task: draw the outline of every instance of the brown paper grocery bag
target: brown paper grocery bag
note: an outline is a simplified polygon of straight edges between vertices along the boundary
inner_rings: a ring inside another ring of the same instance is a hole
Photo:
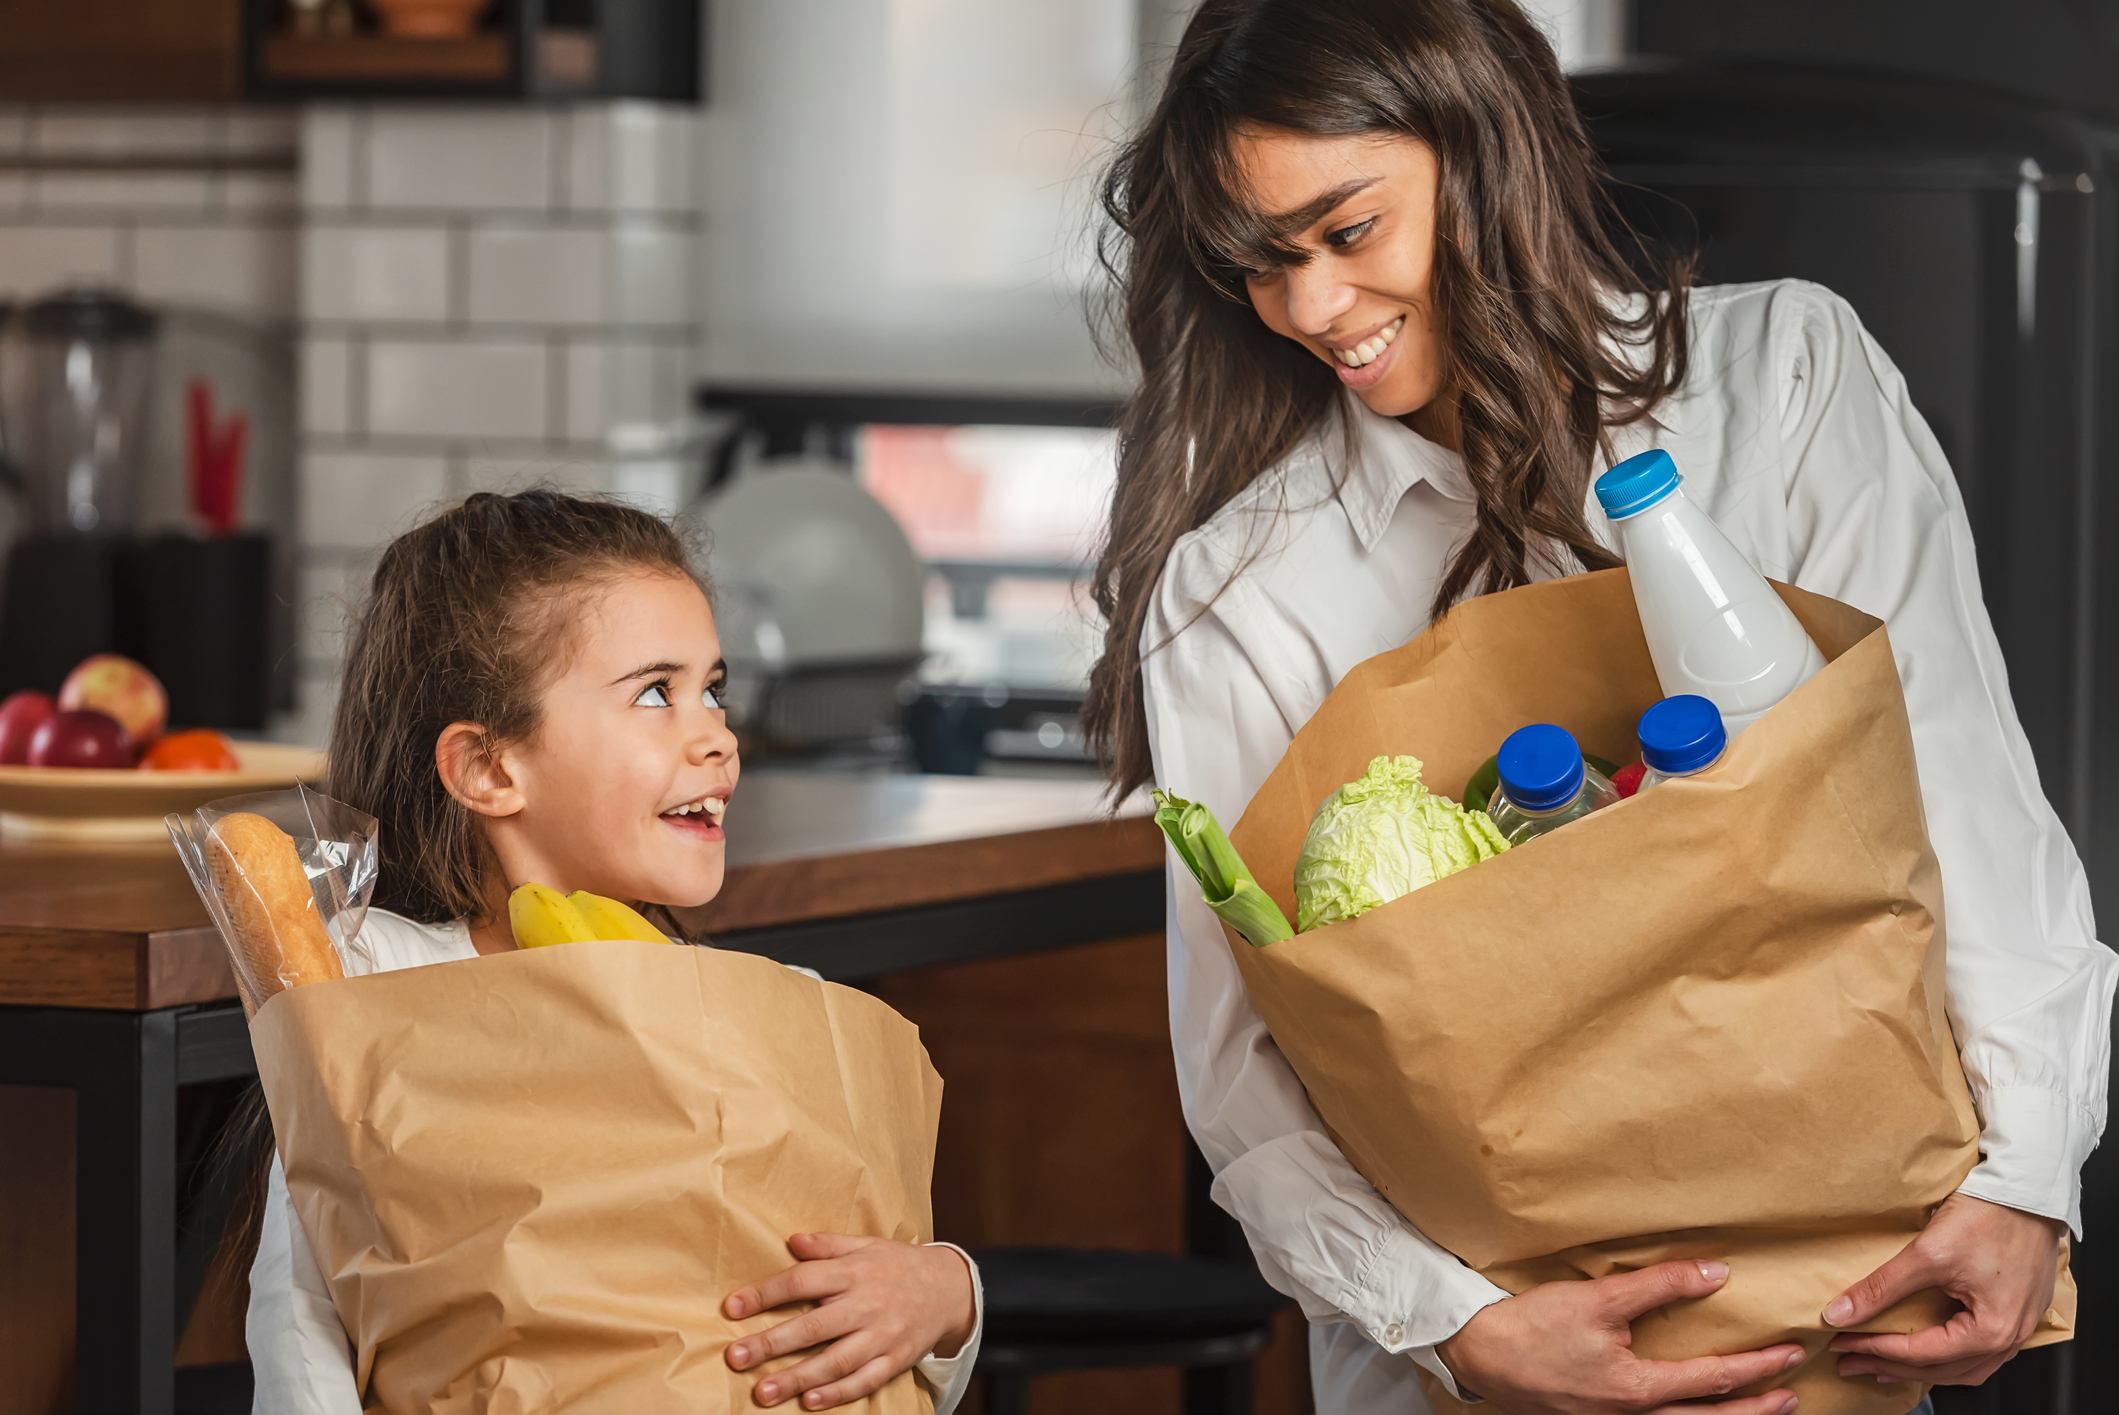
[[[731,1323],[719,1311],[727,1292],[791,1265],[785,1238],[800,1231],[837,1231],[922,1243],[931,1237],[930,1179],[942,1087],[912,1026],[880,1001],[747,954],[606,940],[558,946],[287,989],[260,1009],[251,1032],[294,1206],[353,1342],[365,1408],[391,1412],[734,1412],[748,1410],[756,1373],[731,1373],[722,1357],[730,1339],[786,1320],[786,1312]],[[931,1401],[909,1372],[857,1408],[886,1415],[926,1415]]]
[[[1889,643],[1879,622],[1831,599],[1777,586],[1831,663],[1736,740],[1713,770],[1654,789],[1360,916],[1259,950],[1228,936],[1252,998],[1347,1158],[1418,1228],[1509,1291],[1690,1256],[1726,1258],[1733,1276],[1714,1297],[1654,1312],[1635,1324],[1636,1350],[1667,1359],[1801,1341],[1813,1356],[1789,1381],[1806,1411],[1896,1415],[1918,1403],[1920,1386],[1839,1380],[1820,1313],[1827,1300],[1898,1252],[1976,1163],[1979,1130],[1944,1012],[1943,885],[1926,834],[1909,724]],[[1638,715],[1661,697],[1623,569],[1563,579],[1468,601],[1412,643],[1356,667],[1304,727],[1231,835],[1243,858],[1292,919],[1294,866],[1315,807],[1382,753],[1420,757],[1429,787],[1454,798],[1508,732],[1535,721],[1561,724],[1592,754],[1632,761]],[[1880,1331],[1928,1326],[1952,1309],[1939,1294],[1923,1294],[1871,1325]],[[2071,1333],[2074,1289],[2064,1270],[2039,1341]]]

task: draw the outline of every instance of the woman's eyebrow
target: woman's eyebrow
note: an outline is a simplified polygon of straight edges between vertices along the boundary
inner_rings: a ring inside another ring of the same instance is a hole
[[[612,681],[611,687],[652,675],[679,674],[685,672],[685,664],[673,661],[658,661],[641,666]]]
[[[1376,184],[1378,179],[1373,177],[1356,177],[1335,186],[1298,208],[1265,218],[1277,236],[1293,235],[1318,222],[1344,201]]]

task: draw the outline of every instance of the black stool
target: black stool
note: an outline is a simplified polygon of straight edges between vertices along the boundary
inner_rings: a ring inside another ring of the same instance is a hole
[[[985,1331],[976,1370],[989,1379],[989,1415],[1028,1415],[1031,1381],[1038,1375],[1061,1370],[1176,1366],[1185,1368],[1185,1415],[1249,1415],[1252,1409],[1250,1360],[1270,1341],[1273,1317],[1290,1301],[1265,1283],[1248,1263],[1150,1253],[1048,1248],[1006,1248],[975,1251],[985,1295]]]

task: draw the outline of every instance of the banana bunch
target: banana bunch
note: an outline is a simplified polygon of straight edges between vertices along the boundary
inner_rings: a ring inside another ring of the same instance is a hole
[[[636,911],[621,902],[579,890],[568,896],[544,884],[525,883],[510,893],[509,908],[511,928],[518,947],[527,948],[582,941],[627,939],[667,944],[671,941]]]

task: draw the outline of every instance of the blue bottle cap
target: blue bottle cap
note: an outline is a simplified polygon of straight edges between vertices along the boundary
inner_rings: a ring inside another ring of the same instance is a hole
[[[1650,508],[1677,488],[1681,479],[1673,460],[1665,450],[1653,449],[1617,464],[1597,479],[1594,490],[1607,517],[1616,520],[1637,514]]]
[[[1682,775],[1702,769],[1718,758],[1726,747],[1726,731],[1719,712],[1711,701],[1698,695],[1676,695],[1663,700],[1644,712],[1637,729],[1644,764],[1664,775]]]
[[[1513,732],[1500,747],[1497,763],[1502,789],[1510,802],[1527,811],[1545,811],[1568,804],[1582,788],[1586,767],[1578,744],[1566,730],[1550,724],[1533,724]]]

